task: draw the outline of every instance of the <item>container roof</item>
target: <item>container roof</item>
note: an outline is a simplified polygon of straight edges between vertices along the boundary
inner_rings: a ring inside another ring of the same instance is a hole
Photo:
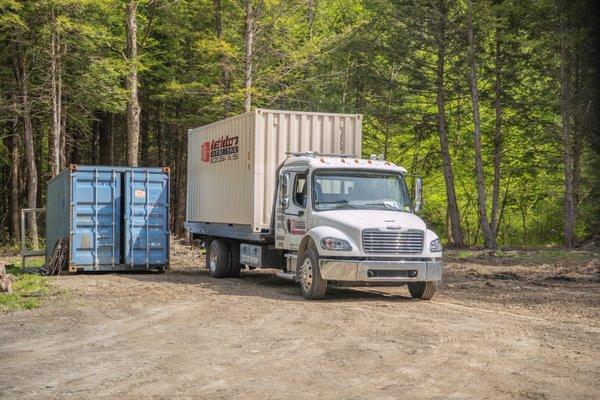
[[[406,174],[407,170],[390,162],[381,160],[370,160],[351,157],[319,156],[320,155],[302,155],[298,156],[291,156],[284,162],[286,166],[305,166],[314,169],[366,169],[386,171]]]

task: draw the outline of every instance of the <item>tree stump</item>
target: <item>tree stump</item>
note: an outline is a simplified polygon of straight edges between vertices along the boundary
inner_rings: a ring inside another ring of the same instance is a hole
[[[6,273],[6,269],[4,265],[0,265],[0,292],[12,292],[12,277],[11,275]]]

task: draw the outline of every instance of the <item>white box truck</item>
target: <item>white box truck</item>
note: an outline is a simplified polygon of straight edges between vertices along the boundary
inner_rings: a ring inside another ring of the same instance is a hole
[[[411,202],[405,179],[407,172],[404,168],[372,156],[368,159],[361,159],[362,116],[358,114],[341,114],[257,109],[250,112],[191,130],[188,135],[187,213],[185,225],[193,238],[201,240],[207,248],[206,267],[214,278],[238,277],[242,267],[282,269],[279,275],[299,282],[305,299],[317,299],[325,296],[327,285],[350,286],[386,286],[407,284],[412,298],[431,299],[442,276],[442,248],[438,236],[426,227],[425,222],[417,215],[421,202],[421,179],[415,179],[415,195]]]

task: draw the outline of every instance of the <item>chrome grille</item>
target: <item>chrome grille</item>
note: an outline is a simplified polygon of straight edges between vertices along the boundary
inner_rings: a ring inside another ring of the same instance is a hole
[[[378,230],[364,230],[362,234],[362,239],[363,249],[365,253],[392,254],[418,254],[422,253],[424,232],[417,230],[412,230],[401,232],[390,232]]]

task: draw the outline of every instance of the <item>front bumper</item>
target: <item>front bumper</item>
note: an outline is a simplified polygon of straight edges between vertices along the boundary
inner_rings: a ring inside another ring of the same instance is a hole
[[[327,280],[352,282],[389,283],[417,282],[430,281],[439,281],[442,277],[443,261],[414,261],[408,260],[386,261],[368,261],[328,259],[320,259],[319,265],[322,278]]]

